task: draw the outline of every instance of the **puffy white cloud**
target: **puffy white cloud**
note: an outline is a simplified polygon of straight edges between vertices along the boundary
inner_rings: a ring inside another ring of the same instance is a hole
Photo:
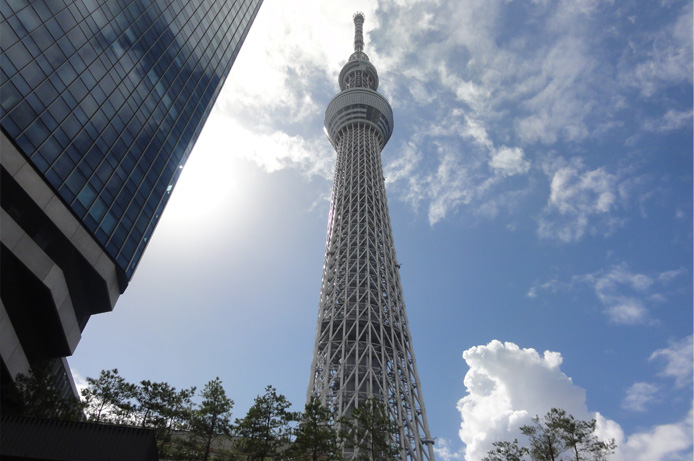
[[[684,387],[692,382],[693,366],[694,361],[693,354],[693,336],[691,335],[671,344],[669,347],[657,350],[650,356],[650,360],[655,360],[664,359],[666,363],[665,367],[661,374],[663,376],[674,378],[677,387]]]
[[[491,449],[494,441],[521,439],[519,426],[530,423],[534,415],[542,415],[554,407],[559,407],[578,418],[585,419],[589,416],[585,403],[585,391],[576,385],[561,370],[562,356],[557,352],[546,351],[541,355],[534,349],[521,349],[516,344],[495,340],[486,345],[473,347],[462,354],[470,369],[463,380],[468,394],[457,403],[462,418],[460,438],[466,445],[466,461],[478,461]]]
[[[441,445],[437,452],[443,460],[480,461],[492,447],[492,441],[523,439],[518,427],[530,423],[532,416],[542,415],[554,407],[561,408],[579,419],[596,419],[596,436],[602,440],[615,439],[618,447],[613,459],[617,461],[661,461],[691,458],[692,436],[692,412],[682,421],[654,426],[637,433],[626,435],[618,423],[601,415],[587,410],[585,390],[575,384],[561,370],[562,356],[557,352],[545,351],[542,355],[533,349],[523,349],[512,343],[495,340],[486,345],[473,347],[464,352],[463,356],[469,368],[464,380],[467,395],[459,401],[457,406],[462,418],[460,437],[465,444],[464,457],[446,442]]]
[[[646,411],[646,406],[656,398],[656,394],[660,389],[658,386],[651,383],[643,382],[636,382],[627,391],[627,393],[622,403],[622,407],[629,410],[641,412]]]
[[[530,164],[524,157],[523,149],[518,147],[514,148],[510,148],[503,146],[492,153],[492,156],[489,164],[493,169],[498,171],[505,176],[511,176],[525,173],[530,169]]]
[[[685,419],[678,422],[653,426],[645,431],[626,436],[620,426],[613,421],[608,420],[598,413],[596,417],[596,436],[604,438],[614,438],[618,447],[614,457],[614,461],[683,461],[692,459],[692,414],[691,410]]]
[[[579,157],[567,162],[561,159],[544,166],[545,172],[551,179],[549,201],[539,221],[538,233],[541,237],[555,239],[566,242],[579,241],[587,232],[596,233],[600,231],[610,234],[617,221],[610,215],[617,205],[619,179],[617,175],[609,173],[603,168],[588,170]]]

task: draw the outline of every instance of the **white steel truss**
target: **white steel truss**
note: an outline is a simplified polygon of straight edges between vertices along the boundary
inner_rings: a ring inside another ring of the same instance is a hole
[[[378,398],[387,406],[391,420],[400,428],[392,437],[400,452],[399,460],[434,460],[433,440],[430,436],[406,313],[388,210],[380,154],[393,130],[392,111],[387,101],[377,92],[378,76],[363,49],[362,27],[364,19],[363,14],[357,12],[354,16],[355,28],[355,50],[340,74],[339,82],[342,91],[332,100],[326,112],[325,125],[329,138],[337,152],[337,158],[328,227],[315,346],[307,398],[317,397],[334,411],[337,418],[348,415],[370,397]],[[360,454],[352,448],[343,447],[345,459],[356,459]]]

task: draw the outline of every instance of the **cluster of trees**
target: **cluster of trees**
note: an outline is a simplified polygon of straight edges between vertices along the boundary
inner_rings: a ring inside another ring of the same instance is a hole
[[[599,440],[594,434],[596,423],[595,419],[588,421],[577,420],[562,409],[552,408],[542,419],[538,416],[532,419],[532,424],[521,426],[520,430],[527,438],[529,446],[520,446],[517,438],[512,442],[493,442],[495,449],[488,452],[483,461],[522,461],[528,458],[533,461],[606,461],[616,448],[615,440],[603,441]]]
[[[86,419],[93,422],[131,425],[155,429],[160,459],[185,460],[314,460],[342,460],[342,446],[348,446],[360,453],[360,458],[365,460],[390,459],[397,457],[397,449],[392,442],[392,435],[398,428],[390,419],[386,408],[379,400],[369,399],[349,417],[336,421],[331,411],[315,399],[307,403],[304,412],[290,412],[291,403],[272,386],[267,386],[264,393],[257,397],[245,417],[232,420],[231,413],[234,403],[227,395],[219,378],[209,381],[197,395],[194,387],[178,390],[166,383],[144,380],[137,384],[129,383],[114,369],[102,371],[98,378],[87,378],[88,388],[82,389],[82,402],[67,402],[61,399],[48,378],[34,375],[20,378],[18,387],[27,404],[24,413],[29,415],[67,419]]]
[[[390,420],[384,403],[374,399],[367,400],[348,417],[336,420],[331,411],[315,399],[307,403],[303,412],[292,412],[290,402],[272,386],[267,386],[263,395],[258,395],[245,417],[232,421],[231,413],[234,403],[227,395],[219,378],[209,381],[197,395],[194,387],[178,390],[166,383],[144,380],[137,384],[128,383],[116,370],[102,370],[98,378],[87,378],[88,385],[82,392],[82,401],[64,399],[57,390],[48,371],[39,368],[28,375],[17,377],[17,389],[22,405],[9,405],[4,394],[2,411],[21,409],[21,413],[33,416],[132,425],[155,430],[160,458],[175,460],[321,460],[342,460],[342,447],[359,454],[358,460],[380,460],[397,459],[399,453],[391,435],[398,431],[398,426]],[[520,428],[529,443],[525,446],[520,445],[517,439],[512,442],[496,442],[483,461],[605,461],[616,449],[615,440],[601,441],[594,435],[596,420],[579,421],[563,410],[553,408],[542,419],[537,415],[531,423]]]

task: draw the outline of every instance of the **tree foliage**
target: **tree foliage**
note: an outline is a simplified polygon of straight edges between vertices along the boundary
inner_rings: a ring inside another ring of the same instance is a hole
[[[342,455],[339,443],[338,434],[332,412],[317,399],[313,398],[305,405],[305,410],[299,417],[300,422],[296,432],[296,438],[287,452],[285,457],[289,459],[296,459],[317,461],[322,460],[342,460]]]
[[[563,410],[553,409],[559,416],[558,420],[561,439],[565,448],[571,452],[571,458],[575,461],[589,460],[590,461],[602,461],[607,459],[609,455],[613,453],[616,448],[616,444],[613,439],[605,442],[598,439],[594,434],[596,426],[596,419],[588,421],[577,420],[571,415],[567,415]]]
[[[512,442],[494,442],[493,445],[495,449],[488,452],[487,456],[481,461],[522,461],[524,456],[528,453],[528,449],[524,447],[519,447],[517,438]]]
[[[48,363],[41,363],[32,367],[28,374],[20,374],[15,379],[15,385],[19,398],[18,412],[28,416],[56,419],[73,420],[78,420],[82,418],[83,404],[76,398],[65,397],[61,394],[56,385]]]
[[[174,430],[185,430],[189,428],[192,409],[192,398],[195,393],[195,387],[178,391],[167,383],[163,382],[152,382],[144,379],[135,390],[136,405],[134,414],[136,423],[141,426],[155,429],[157,443],[160,455],[169,455],[168,445],[171,441]]]
[[[87,378],[88,387],[82,390],[82,396],[85,406],[85,412],[88,420],[95,422],[104,422],[121,423],[129,419],[135,409],[133,401],[138,388],[119,375],[118,369],[109,370],[102,370],[98,378]]]
[[[278,394],[275,388],[271,386],[267,386],[263,395],[257,396],[244,419],[236,419],[236,433],[240,438],[238,442],[238,450],[250,460],[262,460],[267,457],[277,455],[290,444],[292,432],[291,423],[297,420],[297,415],[289,411],[290,403],[285,396]]]
[[[494,442],[495,450],[490,451],[483,461],[521,461],[526,454],[534,461],[606,461],[616,448],[615,440],[603,441],[599,440],[594,434],[596,423],[595,419],[588,421],[578,420],[561,409],[553,408],[542,418],[535,416],[532,420],[532,424],[521,426],[520,430],[528,438],[529,447],[518,447],[518,441],[510,442]]]
[[[330,410],[315,399],[307,403],[303,413],[292,413],[290,402],[272,386],[267,386],[263,395],[258,395],[245,418],[236,420],[236,427],[231,424],[231,412],[234,402],[228,398],[219,378],[209,381],[200,393],[201,403],[193,403],[196,387],[179,390],[165,382],[142,381],[138,384],[131,384],[119,375],[118,369],[102,370],[98,378],[87,378],[87,387],[81,391],[83,402],[64,399],[55,387],[52,376],[47,368],[17,378],[17,400],[29,402],[9,405],[3,400],[3,412],[8,408],[29,415],[65,419],[83,419],[85,415],[90,422],[134,425],[154,429],[160,456],[173,460],[237,459],[240,454],[246,460],[342,460],[342,447],[355,452],[359,460],[388,460],[397,457],[398,451],[394,443],[394,435],[400,428],[390,420],[386,406],[378,400],[370,399],[353,411],[350,417],[336,421]],[[235,441],[233,453],[229,451]],[[216,443],[218,437],[223,444]]]
[[[218,377],[206,384],[200,395],[203,399],[197,408],[192,412],[191,425],[191,431],[194,436],[202,442],[203,450],[203,460],[208,461],[212,443],[217,437],[224,436],[230,436],[231,432],[231,410],[235,402],[228,398],[219,377]]]
[[[393,435],[399,431],[399,427],[389,417],[387,408],[381,401],[374,398],[368,398],[359,408],[355,408],[350,416],[340,420],[341,428],[340,433],[347,447],[353,448],[357,455],[355,459],[372,461],[379,460],[390,460],[397,456],[399,451],[393,440]]]
[[[528,437],[530,444],[529,451],[533,460],[552,461],[557,461],[561,453],[566,450],[561,437],[561,421],[563,410],[552,408],[541,420],[538,415],[532,419],[533,425],[526,425],[521,427],[521,432]]]

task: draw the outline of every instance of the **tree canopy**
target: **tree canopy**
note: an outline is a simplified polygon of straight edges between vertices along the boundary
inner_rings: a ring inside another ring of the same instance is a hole
[[[64,396],[57,387],[48,362],[42,362],[31,368],[28,374],[20,374],[14,379],[18,402],[11,409],[4,406],[3,410],[14,412],[36,417],[69,420],[80,420],[84,404],[77,399]]]
[[[87,378],[88,386],[82,390],[82,397],[86,406],[85,411],[88,420],[95,422],[106,422],[119,423],[128,418],[135,408],[133,400],[137,392],[136,386],[128,382],[119,375],[118,369],[102,370],[98,378]]]
[[[207,461],[209,457],[211,445],[215,438],[221,436],[230,436],[232,428],[231,423],[231,412],[234,402],[227,397],[219,376],[206,384],[200,395],[203,399],[196,410],[193,411],[191,422],[191,432],[203,443],[203,460]]]
[[[322,460],[342,460],[342,455],[339,443],[338,433],[332,412],[317,399],[313,398],[305,405],[305,409],[299,418],[300,423],[296,431],[296,438],[289,449],[286,457],[290,459],[297,459],[317,461]]]
[[[267,386],[263,394],[257,396],[245,417],[231,422],[231,411],[235,402],[228,397],[219,377],[209,381],[198,395],[199,403],[194,402],[196,387],[179,390],[165,382],[141,381],[137,384],[130,383],[115,369],[103,370],[97,378],[87,378],[87,386],[81,393],[83,401],[66,402],[56,390],[49,371],[17,377],[17,389],[24,402],[18,410],[30,415],[63,419],[86,419],[92,422],[128,425],[154,429],[159,455],[171,460],[190,460],[243,459],[247,461],[273,459],[322,461],[343,459],[343,449],[356,455],[353,459],[375,461],[396,459],[399,452],[395,442],[400,428],[391,420],[385,403],[373,398],[366,400],[348,416],[337,421],[330,409],[315,398],[306,403],[303,413],[290,411],[291,403],[272,386]],[[585,438],[579,430],[574,430],[576,451],[581,452]],[[493,461],[507,458],[489,458]]]
[[[262,460],[267,457],[275,455],[287,448],[291,441],[292,431],[291,423],[298,419],[296,414],[289,411],[290,403],[283,394],[277,394],[275,387],[267,386],[263,395],[257,396],[244,419],[236,419],[236,432],[239,437],[238,446],[238,451],[248,457],[249,460]]]
[[[341,434],[346,445],[354,450],[357,455],[356,459],[372,461],[377,460],[389,460],[398,455],[398,450],[392,437],[399,431],[399,427],[389,417],[387,408],[381,401],[374,398],[369,398],[362,403],[360,407],[354,409],[349,417],[341,419]]]
[[[527,438],[530,446],[524,447],[519,447],[517,439],[512,442],[494,442],[495,449],[488,452],[483,461],[523,461],[527,455],[533,461],[606,461],[616,448],[615,440],[603,441],[599,440],[595,434],[596,420],[584,421],[576,419],[561,409],[553,408],[542,418],[535,416],[532,420],[532,424],[521,426],[520,430]]]

